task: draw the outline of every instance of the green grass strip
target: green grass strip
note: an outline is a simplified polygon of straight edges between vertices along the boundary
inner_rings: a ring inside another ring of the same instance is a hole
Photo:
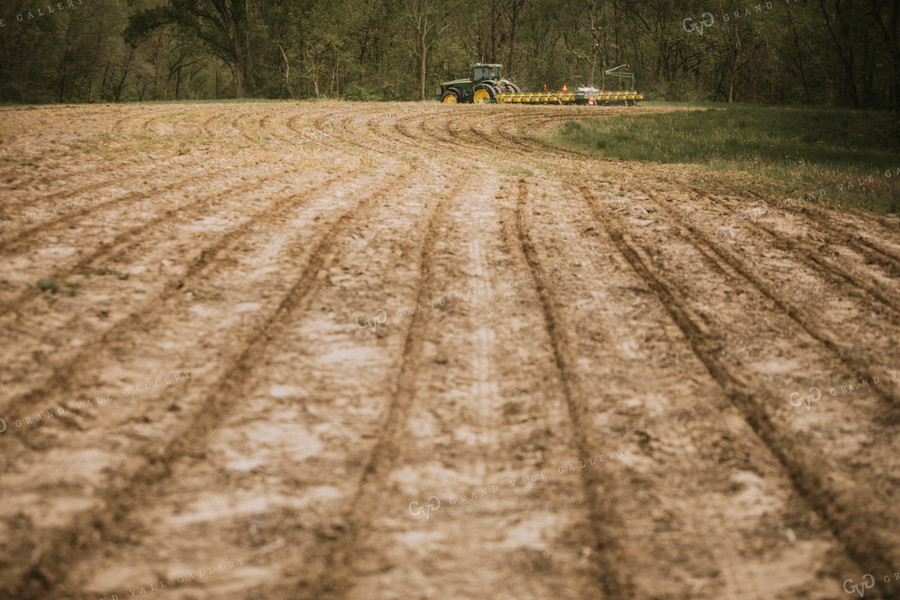
[[[837,208],[857,208],[884,214],[900,212],[900,122],[896,113],[825,108],[762,107],[742,105],[709,107],[656,114],[636,114],[567,121],[547,138],[548,142],[577,151],[626,160],[691,165],[700,168],[691,170],[708,185],[726,184],[724,180],[752,181],[757,190],[791,199],[799,199]],[[719,172],[724,178],[710,178],[710,171]]]

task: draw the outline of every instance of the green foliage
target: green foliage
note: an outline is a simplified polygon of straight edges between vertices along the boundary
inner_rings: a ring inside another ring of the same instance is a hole
[[[371,92],[361,85],[357,84],[350,84],[344,88],[343,93],[344,99],[354,101],[377,101],[383,99],[378,93]]]
[[[880,212],[899,212],[900,208],[900,126],[894,113],[832,109],[755,107],[745,105],[653,114],[567,121],[548,140],[563,146],[593,154],[629,160],[699,165],[704,168],[765,179],[759,183],[773,192],[790,196],[803,196],[812,191],[826,190],[820,200],[837,205],[857,206]]]
[[[896,0],[873,0],[848,5],[837,0],[773,0],[769,2],[728,2],[727,15],[706,0],[629,2],[620,0],[267,0],[74,0],[74,7],[19,22],[16,16],[37,8],[28,0],[5,0],[0,16],[0,102],[27,103],[216,99],[235,97],[412,100],[419,94],[420,24],[416,10],[426,15],[426,96],[441,82],[467,75],[473,62],[503,62],[504,72],[525,90],[591,84],[608,90],[622,83],[604,75],[605,69],[629,63],[646,98],[673,101],[727,100],[785,104],[837,104],[857,107],[900,108],[900,22]],[[711,9],[713,21],[700,35],[689,27]]]
[[[40,279],[35,285],[27,284],[28,288],[36,288],[43,292],[50,291],[53,295],[59,292],[60,288],[58,280],[54,279]],[[68,295],[73,297],[77,295],[78,291],[82,286],[82,283],[72,282],[65,282]]]
[[[41,279],[37,281],[36,287],[43,292],[46,291],[50,291],[55,294],[59,291],[59,287],[57,279]]]

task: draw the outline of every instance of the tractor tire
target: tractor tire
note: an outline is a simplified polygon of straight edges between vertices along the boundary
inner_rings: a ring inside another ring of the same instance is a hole
[[[460,96],[459,92],[455,88],[451,88],[444,93],[441,100],[442,103],[460,103]]]
[[[508,83],[506,87],[508,88],[509,93],[518,94],[522,93],[521,92],[520,88],[516,85],[512,83]]]
[[[472,103],[493,103],[495,100],[496,92],[496,88],[489,84],[479,84],[473,88]]]

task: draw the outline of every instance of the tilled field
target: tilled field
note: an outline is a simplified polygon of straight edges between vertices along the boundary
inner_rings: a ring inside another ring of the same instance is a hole
[[[548,148],[539,133],[572,117],[649,110],[614,108],[260,103],[0,109],[0,317],[3,331],[0,412],[0,598],[307,599],[529,598],[694,599],[900,597],[900,220],[790,206],[743,188],[713,193],[696,187],[677,167],[602,160]],[[747,209],[766,199],[765,215]]]

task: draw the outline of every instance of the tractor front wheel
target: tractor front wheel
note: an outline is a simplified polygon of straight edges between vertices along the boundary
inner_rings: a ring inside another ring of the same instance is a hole
[[[450,89],[443,94],[442,99],[442,103],[459,103],[459,94],[454,89]]]

